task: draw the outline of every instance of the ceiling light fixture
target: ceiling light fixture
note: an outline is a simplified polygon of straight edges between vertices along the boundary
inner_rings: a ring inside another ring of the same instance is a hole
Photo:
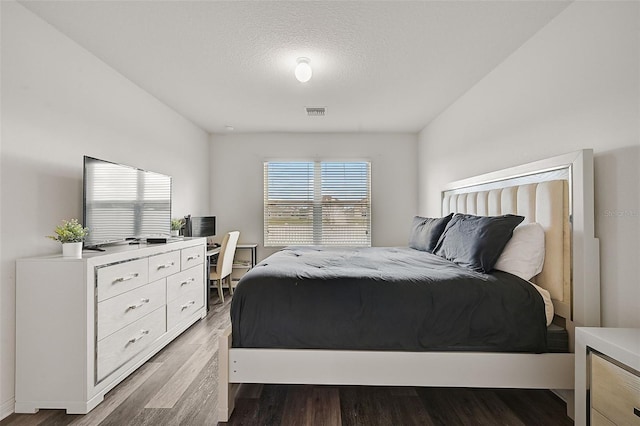
[[[312,71],[311,67],[309,63],[310,59],[305,57],[301,57],[297,59],[297,65],[295,69],[295,76],[297,80],[303,83],[307,82],[311,79],[312,75]]]

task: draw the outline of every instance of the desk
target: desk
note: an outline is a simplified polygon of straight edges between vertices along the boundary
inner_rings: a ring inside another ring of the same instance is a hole
[[[251,256],[251,266],[255,266],[257,262],[257,248],[258,244],[254,243],[247,243],[245,244],[238,244],[236,248],[237,250],[239,249],[250,250]]]
[[[243,269],[247,271],[254,267],[257,262],[257,248],[258,244],[254,243],[247,243],[243,244],[237,244],[236,249],[236,255],[239,250],[249,250],[250,259],[246,262],[238,261],[234,260],[233,269]],[[206,256],[207,260],[206,265],[207,271],[210,271],[210,268],[214,261],[220,253],[221,247],[207,249]],[[208,282],[207,289],[207,312],[209,309],[210,287],[210,282]],[[237,277],[234,281],[240,281]]]
[[[250,255],[249,259],[235,257],[234,262],[232,266],[233,269],[245,270],[245,273],[256,265],[257,261],[257,248],[258,244],[252,243],[245,244],[238,244],[236,247],[236,256],[239,250],[248,250]],[[232,278],[233,281],[239,281],[239,278]]]

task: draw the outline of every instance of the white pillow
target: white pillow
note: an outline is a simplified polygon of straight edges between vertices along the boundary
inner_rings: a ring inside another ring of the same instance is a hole
[[[543,299],[545,307],[546,325],[548,326],[551,324],[554,317],[554,309],[550,294],[548,291],[542,288],[531,282],[528,282],[539,292]]]
[[[544,264],[545,247],[544,238],[544,230],[539,223],[530,223],[528,224],[521,224],[514,229],[512,238],[508,241],[503,251],[495,264],[494,269],[510,273],[519,277],[525,280],[529,280],[533,277],[541,272]]]

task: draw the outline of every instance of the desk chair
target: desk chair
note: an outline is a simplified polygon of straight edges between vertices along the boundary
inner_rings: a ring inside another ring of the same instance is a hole
[[[233,289],[231,275],[233,262],[237,244],[239,237],[239,231],[231,231],[226,234],[223,239],[215,268],[210,271],[210,281],[217,281],[217,287],[220,300],[223,304],[224,300],[222,286],[223,280],[227,279],[228,281],[230,295],[233,295]]]

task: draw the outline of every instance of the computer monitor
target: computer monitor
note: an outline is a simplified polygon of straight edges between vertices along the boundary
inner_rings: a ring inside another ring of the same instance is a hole
[[[212,237],[216,235],[216,216],[195,217],[191,216],[186,218],[184,231],[184,235],[188,237]]]

